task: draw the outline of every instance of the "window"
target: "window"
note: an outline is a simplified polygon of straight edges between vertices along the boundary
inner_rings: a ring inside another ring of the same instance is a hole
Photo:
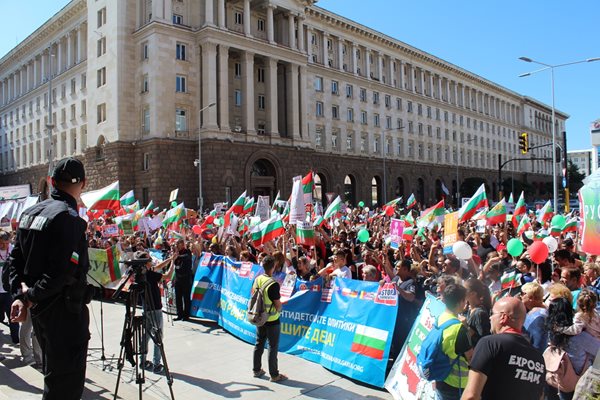
[[[379,114],[375,113],[374,116],[374,126],[379,127],[380,125],[380,118]]]
[[[397,110],[402,110],[402,100],[401,98],[397,98],[396,100],[396,104]]]
[[[74,78],[72,79],[71,80],[71,95],[74,95],[76,90],[76,79]],[[31,112],[31,109],[30,110]]]
[[[149,57],[149,53],[148,44],[147,42],[143,42],[141,46],[141,52],[142,60],[147,60]]]
[[[81,90],[86,89],[86,73],[83,73],[81,76]]]
[[[404,121],[400,118],[397,118],[396,130],[397,129],[404,129],[403,122]]]
[[[143,93],[147,93],[149,89],[148,74],[144,74],[142,78],[142,83],[141,92]]]
[[[143,110],[142,113],[142,132],[147,134],[150,130],[150,112],[149,107],[146,106]]]
[[[241,78],[242,70],[241,63],[234,63],[234,77],[237,78]]]
[[[186,78],[185,76],[177,75],[176,78],[176,92],[180,92],[182,93],[186,92]]]
[[[61,99],[64,99],[66,96],[66,84],[62,84],[61,87]],[[25,117],[25,107],[23,104],[23,117]]]
[[[388,108],[392,107],[391,106],[391,96],[389,95],[385,95],[385,106]]]
[[[348,108],[347,111],[347,121],[350,122],[354,122],[354,115],[353,108]]]
[[[366,111],[361,111],[361,122],[364,126],[365,125],[367,124],[367,120],[368,116]]]
[[[390,116],[386,116],[386,127],[387,129],[391,129],[392,127],[392,117]]]
[[[332,94],[338,94],[338,86],[339,86],[337,81],[332,81],[331,84],[331,90]]]
[[[242,98],[241,91],[239,90],[235,90],[234,93],[234,102],[235,106],[241,106],[242,102]]]
[[[432,117],[432,110],[430,106],[427,106],[427,111],[426,109],[427,115],[427,117],[430,118]]]
[[[413,102],[409,101],[407,103],[407,110],[410,114],[411,113],[413,112],[413,108],[412,103]]]
[[[316,76],[314,82],[314,86],[315,90],[319,92],[323,91],[323,78],[319,76]]]
[[[176,121],[175,127],[176,131],[187,131],[187,123],[186,110],[178,108],[176,110]]]
[[[261,32],[264,32],[265,30],[265,20],[260,18],[257,21],[257,30]]]
[[[73,121],[76,119],[76,108],[75,104],[72,104],[70,108],[70,120]]]
[[[317,101],[316,104],[316,116],[318,117],[322,117],[323,115],[323,103],[319,101]]]
[[[177,14],[173,14],[172,20],[173,24],[178,25],[183,25],[183,16]]]
[[[346,139],[346,150],[348,151],[352,151],[353,149],[353,137],[352,133],[348,133]]]
[[[262,122],[259,122],[257,125],[257,134],[260,135],[265,135],[266,131],[266,124]]]
[[[87,103],[86,100],[82,100],[81,103],[81,117],[85,117],[87,112],[86,107]]]
[[[266,82],[265,81],[265,69],[263,68],[258,68],[257,71],[257,82],[262,83]]]
[[[99,28],[103,26],[106,22],[106,7],[103,8],[97,11],[97,28]]]
[[[101,37],[97,42],[97,57],[99,57],[106,53],[106,37]]]
[[[176,59],[179,60],[186,60],[186,45],[181,43],[177,43],[176,46]]]
[[[335,105],[333,105],[332,108],[332,119],[339,119],[339,106]]]
[[[143,156],[143,161],[142,170],[144,171],[148,171],[150,168],[149,163],[150,165],[150,154],[148,153],[144,153]],[[143,197],[146,197],[146,200],[148,197],[148,188],[143,188]],[[147,200],[143,202],[147,203]]]
[[[106,121],[106,104],[104,103],[97,105],[97,123],[99,124]]]
[[[234,23],[237,25],[243,25],[243,13],[239,11],[235,11],[234,16]]]
[[[106,67],[104,67],[98,70],[97,71],[97,87],[100,87],[106,84]]]
[[[414,131],[413,127],[413,123],[412,121],[408,121],[408,131],[409,133],[413,133]]]
[[[347,84],[346,87],[346,97],[348,98],[352,98],[353,96],[353,86],[349,84]]]
[[[373,95],[373,104],[379,104],[379,92],[375,92],[374,90]]]
[[[420,117],[422,114],[422,104],[418,103],[417,108],[417,113]]]
[[[367,98],[366,89],[364,88],[360,88],[360,101],[365,102],[366,102],[366,96]]]
[[[423,125],[422,123],[418,123],[418,134],[421,135],[423,134]]]
[[[265,96],[263,95],[258,95],[257,105],[259,110],[264,110],[265,108]]]

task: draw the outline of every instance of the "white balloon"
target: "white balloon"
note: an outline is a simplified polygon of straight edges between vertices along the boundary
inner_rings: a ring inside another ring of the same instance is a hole
[[[365,207],[364,210],[364,211],[368,213],[370,211],[369,207]]]
[[[553,237],[551,236],[547,236],[542,240],[547,246],[550,253],[554,253],[558,248],[558,244],[557,240]]]
[[[457,242],[453,244],[452,251],[453,249],[453,254],[459,259],[463,260],[467,260],[471,258],[473,254],[472,249],[466,242],[462,241],[457,241]]]

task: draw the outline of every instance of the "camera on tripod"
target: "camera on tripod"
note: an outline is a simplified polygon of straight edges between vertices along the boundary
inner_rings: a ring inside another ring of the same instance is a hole
[[[147,253],[142,251],[136,251],[131,259],[122,261],[128,268],[124,276],[115,291],[112,297],[114,299],[118,298],[122,292],[125,286],[132,276],[134,277],[134,281],[130,288],[137,287],[143,288],[147,281],[146,276],[147,269],[146,264],[152,260]]]

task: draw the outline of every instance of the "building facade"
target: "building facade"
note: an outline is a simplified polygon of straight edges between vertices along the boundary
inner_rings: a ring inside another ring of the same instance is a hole
[[[596,170],[600,168],[600,119],[599,119],[591,123],[590,129],[591,141],[592,145],[591,164],[591,173],[595,172]]]
[[[503,167],[503,173],[534,186],[536,197],[551,197],[552,162],[529,157],[551,159],[551,147],[544,147],[522,157],[518,149],[518,135],[528,131],[530,144],[551,144],[551,107],[514,92],[398,40],[318,7],[315,0],[74,0],[0,60],[0,184],[30,183],[34,192],[43,190],[49,155],[55,160],[70,154],[84,159],[89,173],[89,188],[97,188],[119,179],[122,191],[134,189],[139,200],[165,204],[170,191],[179,186],[182,199],[191,207],[201,198],[205,206],[237,197],[244,189],[255,195],[290,195],[293,176],[315,170],[318,193],[342,193],[347,201],[377,204],[414,192],[420,202],[431,203],[441,196],[443,183],[453,194],[467,190],[469,180],[483,181],[495,198],[498,189],[498,163],[517,158]],[[563,132],[568,115],[557,111],[556,132]]]
[[[591,175],[592,171],[593,158],[592,157],[593,150],[589,149],[590,150],[575,150],[567,152],[568,161],[571,161],[578,169],[582,173],[586,176]]]

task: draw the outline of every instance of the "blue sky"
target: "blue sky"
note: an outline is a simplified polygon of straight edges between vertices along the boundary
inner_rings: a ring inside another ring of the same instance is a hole
[[[402,41],[517,92],[537,99],[551,105],[550,72],[546,71],[526,78],[518,78],[519,74],[537,69],[535,65],[519,61],[518,57],[525,56],[550,64],[558,64],[600,56],[600,33],[597,28],[600,11],[600,1],[565,0],[490,0],[486,1],[464,0],[456,1],[434,0],[404,1],[400,0],[319,0],[317,5]],[[600,117],[600,61],[565,67],[555,71],[555,88],[556,108],[570,114],[567,126],[569,150],[591,147],[589,131],[590,122]],[[24,0],[20,2],[3,0],[0,16],[0,56],[5,54],[66,4],[68,0]]]

